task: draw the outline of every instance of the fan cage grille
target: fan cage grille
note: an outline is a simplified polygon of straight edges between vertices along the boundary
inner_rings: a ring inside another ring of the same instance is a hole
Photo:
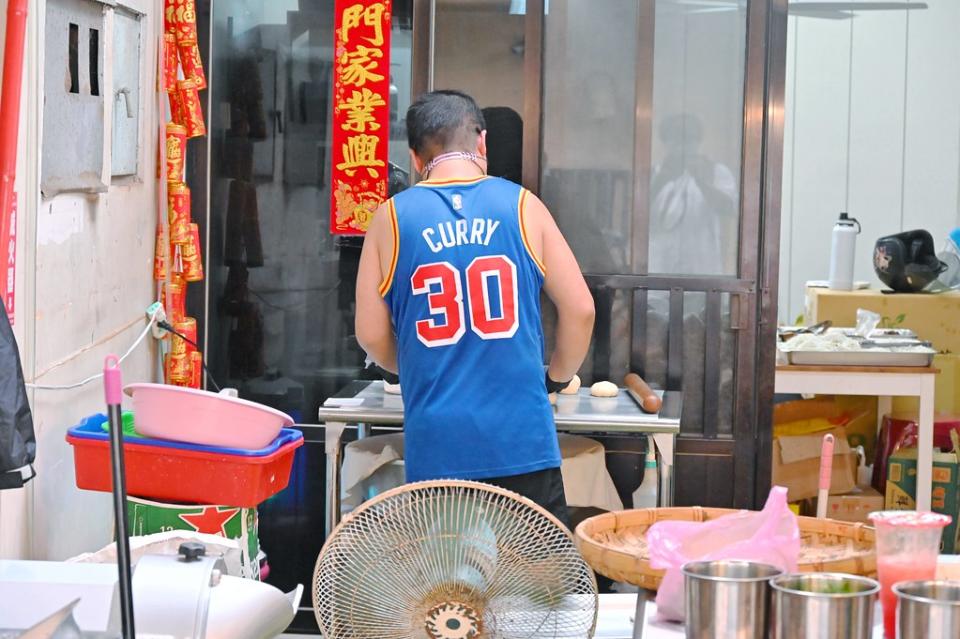
[[[523,497],[491,485],[465,481],[433,481],[405,485],[378,496],[347,516],[327,541],[317,561],[313,582],[314,606],[318,623],[326,639],[437,639],[426,627],[428,614],[449,602],[476,612],[481,619],[478,632],[464,624],[457,628],[442,628],[442,639],[520,638],[592,638],[598,609],[595,575],[578,552],[569,532],[547,511]]]

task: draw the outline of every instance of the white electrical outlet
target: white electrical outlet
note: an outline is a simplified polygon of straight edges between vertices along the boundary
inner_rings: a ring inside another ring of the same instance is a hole
[[[159,340],[165,338],[167,334],[166,330],[159,327],[159,323],[167,319],[164,308],[160,302],[154,302],[145,311],[148,318],[152,318],[154,323],[153,323],[151,332],[154,338]]]

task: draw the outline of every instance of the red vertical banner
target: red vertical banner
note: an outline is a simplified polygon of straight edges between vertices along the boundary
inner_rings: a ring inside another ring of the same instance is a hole
[[[15,277],[16,255],[17,225],[17,195],[14,191],[11,196],[11,206],[9,216],[9,238],[7,250],[6,286],[5,290],[4,303],[11,327],[14,323],[15,311]]]
[[[331,233],[358,236],[366,231],[376,209],[387,197],[389,116],[391,0],[335,0],[335,55],[333,97]]]

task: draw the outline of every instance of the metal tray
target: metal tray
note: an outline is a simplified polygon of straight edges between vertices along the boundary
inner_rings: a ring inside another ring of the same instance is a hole
[[[932,343],[914,338],[890,338],[885,337],[881,338],[873,338],[860,340],[861,348],[883,348],[887,349],[900,348],[925,347],[932,350]]]
[[[888,339],[896,340],[911,339],[916,339],[917,335],[914,330],[901,328],[878,328],[873,331],[867,339],[871,341],[880,341]],[[834,334],[841,333],[849,337],[857,339],[862,339],[855,333],[855,328],[849,327],[830,327],[826,329],[825,334]],[[791,326],[780,326],[778,329],[778,335],[781,339],[785,336],[792,336],[798,332],[809,327]]]
[[[916,338],[917,335],[912,329],[876,328],[870,335],[869,339],[875,340],[885,338]],[[854,329],[844,329],[847,331],[847,335],[854,335]]]
[[[819,351],[795,351],[786,353],[791,365],[816,366],[857,366],[890,367],[931,367],[936,352],[930,348],[929,352],[860,351],[843,351],[839,352]]]

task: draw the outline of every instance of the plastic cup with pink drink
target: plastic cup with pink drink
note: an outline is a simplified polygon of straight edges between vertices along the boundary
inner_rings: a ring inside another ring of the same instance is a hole
[[[878,575],[881,586],[881,601],[884,619],[884,635],[886,639],[896,639],[896,621],[897,599],[892,590],[894,584],[905,581],[930,580],[935,578],[943,528],[952,522],[951,516],[931,512],[915,511],[881,511],[872,513],[868,516],[876,528],[876,542]]]

